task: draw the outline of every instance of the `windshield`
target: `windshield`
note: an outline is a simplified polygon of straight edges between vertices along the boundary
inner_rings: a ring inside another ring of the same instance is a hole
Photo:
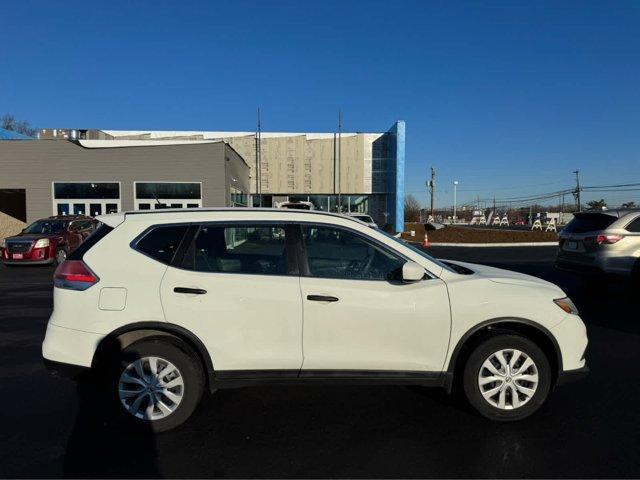
[[[55,234],[64,231],[65,227],[65,221],[55,221],[41,220],[35,222],[27,227],[24,231],[24,233],[33,234]]]
[[[454,273],[458,273],[457,271],[445,263],[435,258],[428,254],[423,250],[418,248],[410,243],[400,239],[382,230],[376,230],[383,234],[388,238],[396,242],[418,254],[424,258],[436,264],[442,268],[450,272]]]

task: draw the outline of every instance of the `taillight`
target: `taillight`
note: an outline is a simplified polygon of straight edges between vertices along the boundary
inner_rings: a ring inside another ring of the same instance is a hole
[[[85,290],[99,281],[99,277],[93,273],[83,261],[77,260],[67,260],[57,267],[54,274],[54,285],[59,288],[75,290]]]
[[[599,245],[606,244],[614,244],[621,240],[624,237],[621,235],[599,235],[596,237],[596,241]]]

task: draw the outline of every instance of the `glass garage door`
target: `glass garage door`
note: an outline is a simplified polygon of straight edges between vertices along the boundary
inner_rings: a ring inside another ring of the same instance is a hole
[[[53,215],[82,215],[95,216],[110,213],[115,213],[121,210],[120,191],[120,182],[53,182]]]
[[[202,182],[134,182],[135,210],[141,210],[179,208],[197,208],[202,207]]]

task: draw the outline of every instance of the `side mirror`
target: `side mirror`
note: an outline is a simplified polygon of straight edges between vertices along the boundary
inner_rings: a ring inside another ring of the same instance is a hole
[[[425,269],[418,264],[412,261],[407,261],[402,268],[402,277],[403,281],[408,282],[414,282],[419,281],[423,279],[425,275]]]

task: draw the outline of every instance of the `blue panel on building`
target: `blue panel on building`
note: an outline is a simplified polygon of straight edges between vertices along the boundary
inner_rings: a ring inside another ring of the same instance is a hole
[[[404,231],[404,210],[405,188],[405,122],[401,120],[396,122],[389,131],[388,154],[389,163],[388,178],[388,193],[389,191],[388,205],[390,217],[389,220],[395,231]]]

